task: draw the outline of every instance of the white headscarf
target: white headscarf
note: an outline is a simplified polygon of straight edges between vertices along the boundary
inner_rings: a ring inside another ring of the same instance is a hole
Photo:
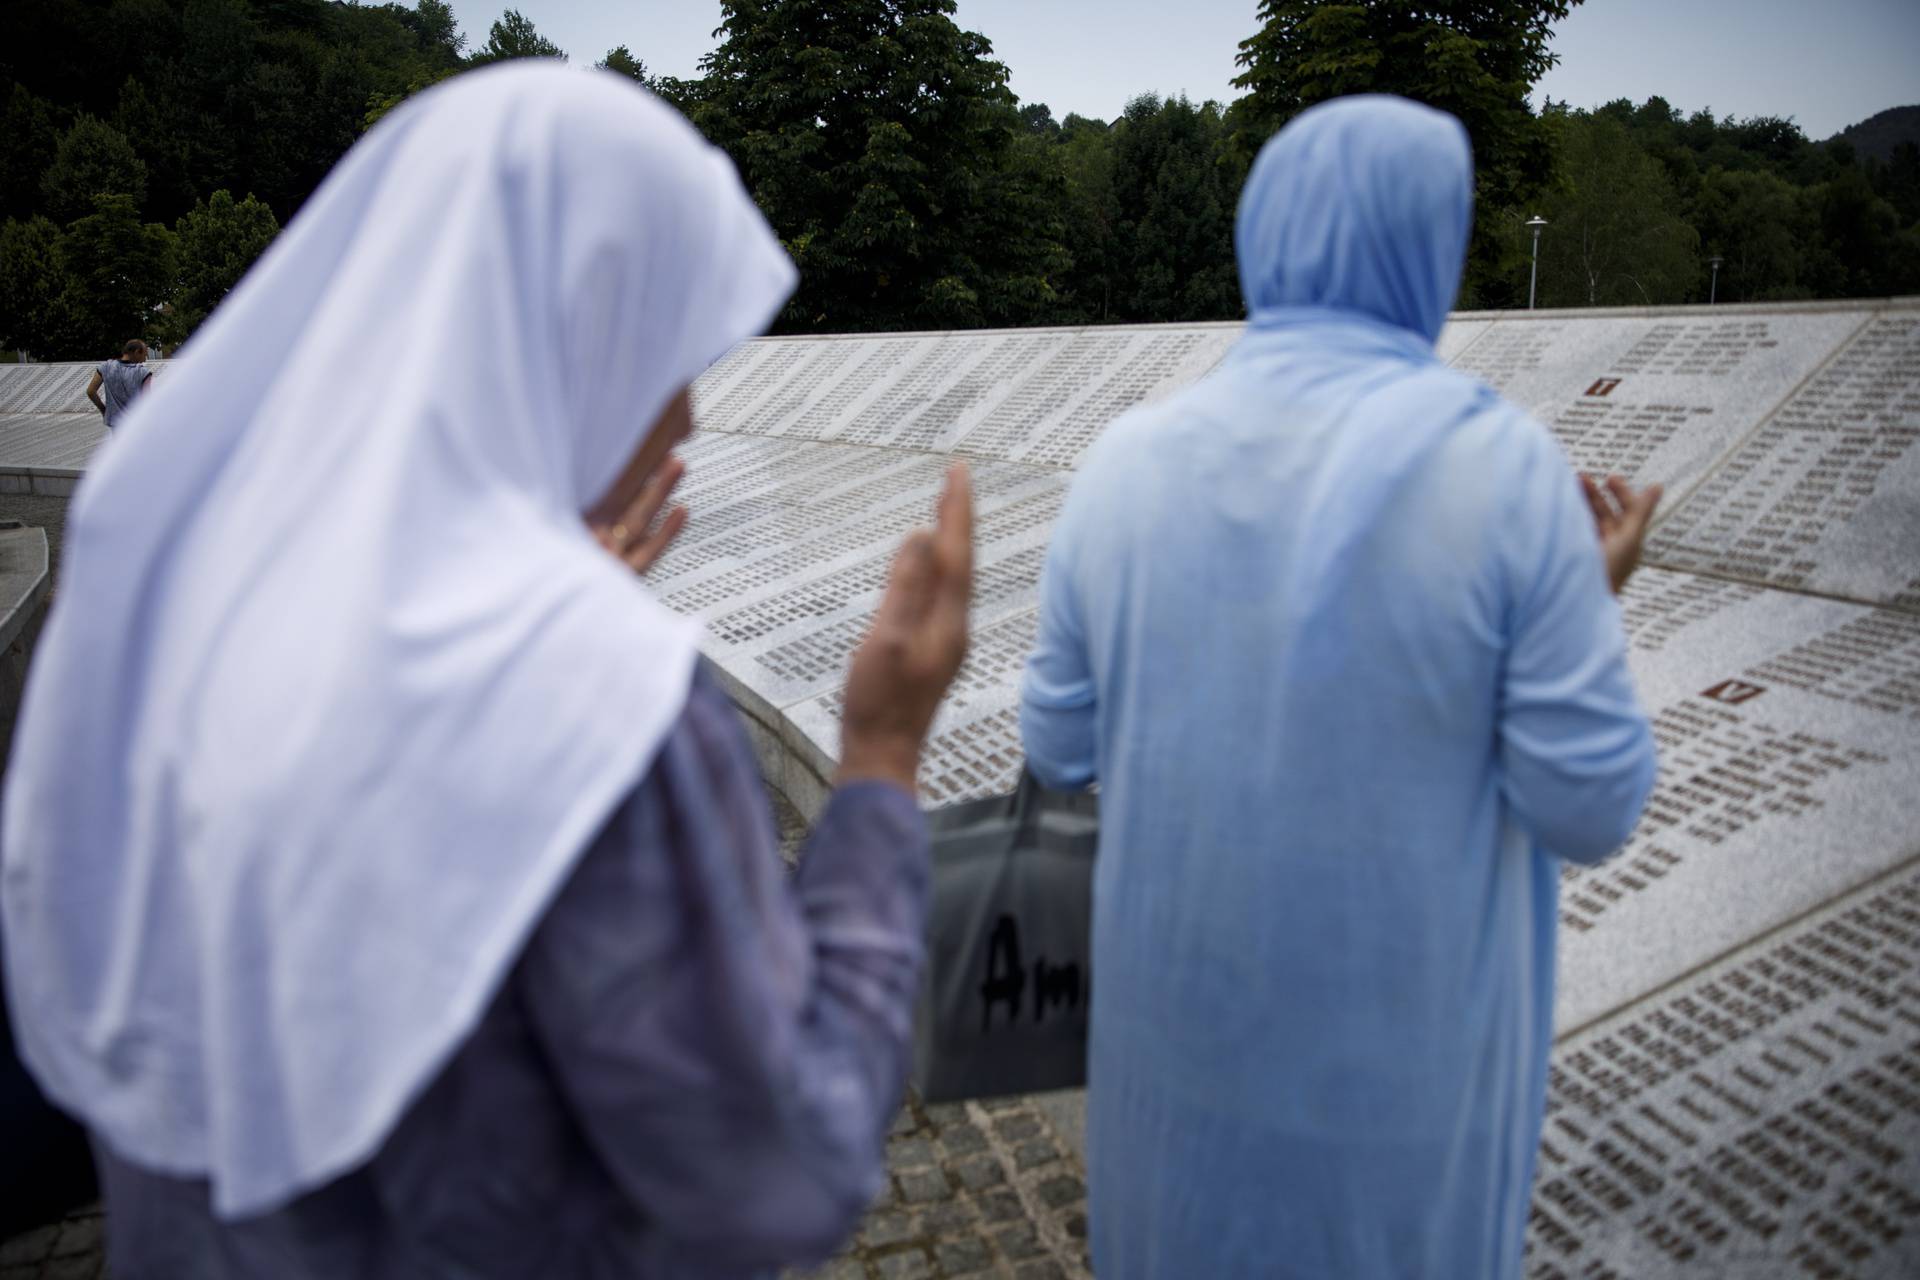
[[[263,1212],[364,1162],[470,1031],[580,853],[644,772],[683,705],[696,655],[696,628],[663,609],[581,524],[671,396],[727,348],[762,329],[794,286],[794,270],[723,157],[662,103],[617,77],[522,63],[462,77],[402,107],[358,144],[193,343],[135,424],[85,479],[66,529],[64,577],[29,680],[5,794],[3,903],[9,991],[22,1055],[46,1090],[125,1158],[165,1174],[208,1176],[222,1217]]]

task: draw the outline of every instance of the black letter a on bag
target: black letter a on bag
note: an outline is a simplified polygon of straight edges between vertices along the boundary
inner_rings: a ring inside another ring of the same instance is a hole
[[[1002,914],[989,940],[987,976],[980,989],[983,1001],[983,1032],[990,1029],[992,1010],[996,1002],[1005,1000],[1009,1008],[1009,1024],[1017,1022],[1026,978],[1022,969],[1016,922],[1012,916]]]

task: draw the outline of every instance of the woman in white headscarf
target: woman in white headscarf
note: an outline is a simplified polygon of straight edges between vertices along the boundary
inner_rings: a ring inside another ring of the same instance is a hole
[[[460,78],[399,110],[355,148],[200,336],[132,437],[101,458],[74,501],[61,592],[31,674],[5,797],[3,906],[9,992],[22,1056],[46,1091],[90,1128],[106,1193],[113,1274],[139,1277],[560,1276],[732,1273],[821,1258],[849,1228],[881,1183],[884,1130],[901,1092],[925,890],[925,833],[911,795],[920,741],[965,646],[970,510],[964,472],[949,482],[936,532],[912,536],[849,680],[841,780],[792,882],[784,880],[758,775],[733,711],[697,663],[694,627],[657,605],[633,575],[664,543],[640,531],[677,469],[667,452],[690,428],[685,385],[729,346],[761,330],[791,290],[794,271],[723,157],[660,102],[617,78],[528,63]]]

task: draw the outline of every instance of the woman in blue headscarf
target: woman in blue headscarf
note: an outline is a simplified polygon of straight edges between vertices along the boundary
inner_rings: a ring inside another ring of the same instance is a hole
[[[1094,1263],[1099,1276],[1506,1277],[1518,1276],[1551,1033],[1558,858],[1595,861],[1626,839],[1655,775],[1653,740],[1629,679],[1616,590],[1632,567],[1658,492],[1583,490],[1549,433],[1482,384],[1439,363],[1433,348],[1458,285],[1472,209],[1471,148],[1453,117],[1397,99],[1366,96],[1310,109],[1265,146],[1244,190],[1235,235],[1250,325],[1219,371],[1190,390],[1119,420],[1090,451],[1057,526],[1044,580],[1041,636],[1024,681],[1023,732],[1032,768],[1051,786],[1103,785],[1089,1117]]]

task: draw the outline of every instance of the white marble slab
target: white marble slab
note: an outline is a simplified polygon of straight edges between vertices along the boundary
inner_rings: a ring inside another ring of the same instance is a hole
[[[696,419],[714,430],[1026,461],[1048,466],[1071,466],[1103,428],[1124,410],[1190,384],[1218,362],[1239,334],[1236,324],[1055,329],[822,339],[776,338],[741,344],[694,384]]]
[[[1865,309],[1858,312],[1738,313],[1712,318],[1696,315],[1496,320],[1453,361],[1454,366],[1478,375],[1547,424],[1564,445],[1576,469],[1625,474],[1637,484],[1658,481],[1668,486],[1670,503],[1678,504],[1713,466],[1868,319]]]
[[[1920,847],[1916,818],[1920,783],[1920,616],[1646,569],[1629,587],[1627,603],[1636,682],[1660,740],[1661,774],[1639,827],[1623,851],[1598,867],[1567,867],[1561,898],[1561,968],[1555,1024],[1563,1032],[1612,1013],[1645,994],[1888,869]]]
[[[1728,456],[1693,496],[1660,522],[1648,550],[1656,563],[1920,609],[1920,428],[1920,307],[1878,315]]]
[[[1895,869],[1556,1044],[1550,1069],[1547,1116],[1527,1236],[1528,1280],[1660,1280],[1691,1277],[1827,1276],[1859,1280],[1905,1280],[1920,1272],[1920,890],[1920,836],[1909,836],[1907,859]]]
[[[106,437],[106,428],[98,413],[90,408],[86,413],[52,412],[0,414],[0,466],[82,468]]]
[[[1197,380],[1224,355],[1238,335],[1235,331],[1218,327],[1187,328],[1116,328],[1083,330],[1042,365],[1020,380],[1006,397],[961,434],[953,446],[960,453],[1009,458],[1069,468],[1108,424],[1131,407],[1156,400]]]
[[[687,531],[653,573],[653,587],[669,605],[705,621],[707,653],[767,706],[787,710],[797,724],[810,724],[828,758],[837,753],[837,718],[808,720],[797,708],[824,695],[837,695],[849,659],[880,596],[898,544],[909,530],[930,524],[947,465],[941,455],[810,441],[754,440],[747,450],[729,448],[722,437],[706,437],[690,446],[683,499],[695,513]],[[1047,537],[1068,481],[1058,470],[988,460],[974,466],[976,517],[975,627],[983,628],[1033,604]]]

